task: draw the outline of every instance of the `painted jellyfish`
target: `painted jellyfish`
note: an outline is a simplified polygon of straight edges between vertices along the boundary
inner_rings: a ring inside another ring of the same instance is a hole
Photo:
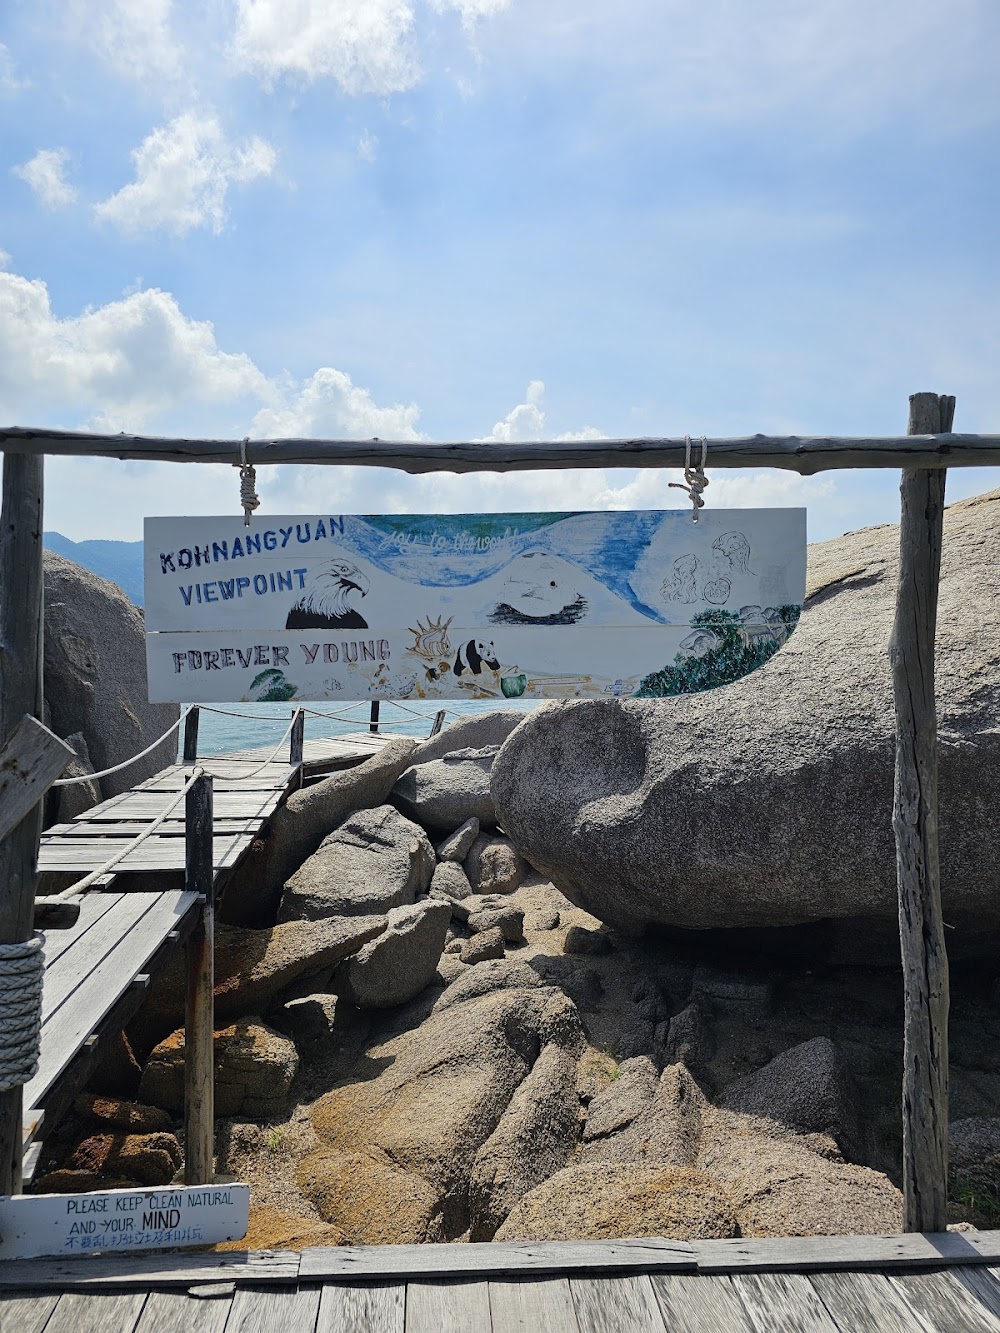
[[[713,544],[713,550],[717,551],[728,563],[730,568],[739,573],[749,573],[750,544],[744,534],[735,530],[722,534]]]
[[[688,554],[675,558],[670,573],[661,586],[661,594],[664,600],[689,604],[697,601],[697,592],[695,574],[698,562],[694,554]]]

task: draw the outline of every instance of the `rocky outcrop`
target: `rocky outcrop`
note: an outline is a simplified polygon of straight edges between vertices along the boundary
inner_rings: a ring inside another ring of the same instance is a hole
[[[260,930],[221,925],[216,926],[216,965],[215,1012],[217,1020],[232,1020],[248,1014],[263,1014],[295,983],[330,970],[343,959],[356,952],[385,929],[385,916],[342,918],[328,918],[313,922],[294,922]],[[148,1047],[183,1020],[185,985],[184,959],[178,954],[150,986],[150,993],[137,1024],[142,1037],[139,1044]]]
[[[625,1237],[666,1236],[680,1240],[727,1238],[738,1234],[734,1211],[725,1191],[700,1172],[686,1168],[591,1165],[577,1165],[561,1170],[529,1194],[514,1210],[496,1234],[499,1241],[614,1239]]]
[[[451,905],[430,898],[414,905],[396,908],[388,912],[386,930],[337,968],[330,984],[337,996],[364,1009],[387,1009],[403,1004],[417,996],[433,978],[444,947],[451,916]]]
[[[239,925],[264,925],[274,921],[284,884],[319,847],[325,838],[354,812],[382,805],[409,762],[416,742],[406,738],[397,738],[359,765],[296,792],[271,817],[268,838],[256,847],[233,876],[221,905],[220,918]]]
[[[372,915],[414,903],[415,895],[427,891],[436,863],[433,849],[425,832],[389,805],[356,811],[324,839],[319,848],[286,882],[278,914],[279,923],[296,920],[313,920],[326,917]]]
[[[800,1044],[780,1054],[764,1066],[732,1084],[725,1091],[726,1108],[759,1117],[764,1117],[806,1133],[815,1132],[828,1134],[840,1141],[854,1131],[854,1109],[856,1102],[847,1071],[834,1043],[829,1038],[820,1036]]]
[[[490,791],[490,771],[499,747],[487,746],[482,748],[458,750],[446,754],[442,757],[412,766],[404,772],[393,787],[392,796],[403,813],[426,827],[444,831],[452,830],[474,817],[483,829],[496,829],[496,815]]]
[[[288,1091],[300,1063],[294,1043],[258,1020],[248,1019],[214,1033],[215,1112],[220,1117],[241,1115],[250,1118],[263,1118],[280,1113],[286,1107]],[[140,1085],[140,1094],[146,1102],[176,1113],[183,1110],[185,1041],[182,1028],[154,1048],[145,1067]]]
[[[412,754],[411,763],[415,765],[439,759],[458,750],[477,750],[490,746],[500,746],[528,714],[524,711],[507,708],[489,712],[461,716],[435,736],[418,743]]]
[[[827,920],[881,919],[891,935],[897,912],[892,810],[894,713],[887,656],[897,573],[898,528],[882,526],[810,548],[809,598],[797,632],[764,667],[724,688],[672,699],[574,702],[544,706],[525,719],[504,744],[492,768],[492,789],[499,820],[520,851],[572,901],[608,923],[635,933],[652,924],[693,929],[771,927]],[[992,890],[995,803],[983,800],[1000,785],[1000,565],[993,557],[1000,502],[1000,492],[955,504],[946,511],[937,641],[941,822],[941,882],[951,948],[959,938],[1000,929],[1000,899]],[[860,960],[871,932],[854,929],[843,935],[843,948]]]
[[[477,964],[443,993],[428,1018],[418,1025],[368,1049],[355,1074],[314,1103],[310,1119],[324,1151],[359,1155],[378,1164],[390,1159],[396,1170],[410,1176],[413,1196],[426,1201],[430,1187],[434,1202],[420,1207],[420,1239],[454,1239],[469,1227],[469,1181],[476,1155],[500,1123],[515,1094],[547,1044],[574,1050],[582,1040],[577,1012],[562,995],[542,985],[530,968],[498,962]],[[320,1198],[322,1160],[313,1155],[300,1164],[299,1183],[315,1201]],[[356,1239],[348,1217],[327,1205],[321,1215]],[[398,1241],[413,1239],[411,1224],[401,1224],[384,1239]],[[393,1199],[405,1191],[405,1181],[393,1185]],[[372,1207],[383,1216],[378,1186]]]
[[[469,852],[479,835],[480,831],[478,819],[470,818],[462,824],[437,845],[436,852],[438,859],[443,862],[464,862]]]
[[[464,867],[474,894],[512,893],[524,879],[527,867],[509,839],[499,836],[479,835],[472,844],[464,862]]]
[[[44,552],[44,693],[52,730],[64,738],[82,732],[93,769],[100,771],[132,757],[160,736],[178,718],[178,705],[148,703],[143,616],[118,586],[55,554]],[[121,793],[175,761],[178,740],[175,733],[143,760],[121,772],[100,779],[100,791],[104,798]]]

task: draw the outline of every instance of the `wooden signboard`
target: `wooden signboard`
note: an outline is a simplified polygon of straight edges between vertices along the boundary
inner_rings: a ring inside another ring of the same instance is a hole
[[[228,1184],[152,1189],[113,1190],[94,1193],[0,1196],[0,1260],[49,1256],[66,1256],[204,1245],[244,1238],[248,1229],[249,1185]]]
[[[672,695],[708,688],[736,679],[762,664],[784,643],[796,624],[805,592],[805,510],[704,510],[694,524],[690,510],[468,515],[309,516],[256,517],[247,529],[240,517],[147,519],[145,526],[145,610],[150,699],[156,701],[538,698]]]

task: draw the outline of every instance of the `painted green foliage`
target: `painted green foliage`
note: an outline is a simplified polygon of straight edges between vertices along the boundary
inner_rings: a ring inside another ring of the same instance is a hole
[[[801,607],[795,605],[784,605],[777,608],[769,608],[758,617],[747,618],[746,611],[758,612],[760,608],[748,608],[739,614],[723,610],[706,611],[691,618],[692,632],[702,631],[719,642],[699,655],[676,654],[674,663],[644,677],[634,697],[662,697],[698,692],[733,682],[764,664],[788,638],[798,622]]]

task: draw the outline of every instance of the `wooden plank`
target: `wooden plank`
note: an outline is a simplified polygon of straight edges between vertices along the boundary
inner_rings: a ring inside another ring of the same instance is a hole
[[[107,893],[85,893],[80,904],[80,916],[73,927],[46,940],[45,952],[46,968],[51,968],[60,957],[69,949],[76,946],[80,940],[121,898],[121,894]]]
[[[956,1278],[985,1306],[995,1315],[1000,1317],[1000,1275],[996,1269],[981,1267],[969,1267],[951,1270]]]
[[[59,1299],[59,1295],[36,1295],[20,1296],[7,1293],[0,1293],[0,1329],[5,1333],[41,1333],[48,1319]]]
[[[564,468],[682,468],[685,463],[685,440],[680,436],[607,440],[506,442],[271,439],[250,441],[246,453],[256,466],[278,463],[389,467],[409,473],[545,470]],[[908,437],[780,437],[764,435],[708,439],[709,468],[776,467],[807,475],[830,469],[923,467],[994,466],[1000,464],[1000,436],[950,433],[942,436]],[[196,463],[240,463],[243,440],[173,438],[10,427],[0,431],[0,446],[6,453],[102,457]]]
[[[83,821],[49,827],[45,836],[57,836],[61,839],[72,838],[81,838],[95,841],[101,838],[112,838],[131,839],[147,830],[153,821],[152,817],[140,820],[102,823]],[[260,820],[252,817],[215,818],[214,831],[217,836],[236,836],[247,833],[255,834],[260,826]],[[176,819],[170,818],[160,825],[155,836],[157,838],[183,839],[185,835],[185,820],[181,817]]]
[[[323,1285],[315,1333],[404,1333],[406,1290],[405,1285],[384,1283],[357,1285],[335,1284]]]
[[[719,1329],[729,1333],[755,1333],[755,1326],[745,1305],[727,1275],[655,1274],[651,1276],[651,1285],[665,1324],[670,1333],[716,1333]]]
[[[699,1273],[755,1271],[854,1269],[858,1270],[909,1267],[938,1267],[956,1264],[996,1263],[1000,1258],[1000,1231],[833,1237],[821,1236],[759,1239],[747,1238],[693,1242],[693,1248]]]
[[[129,838],[78,838],[43,841],[39,855],[39,869],[46,872],[85,873],[104,864],[115,854],[128,846]],[[125,856],[112,868],[116,874],[134,871],[172,871],[184,869],[184,847],[182,839],[154,835]],[[221,835],[213,839],[213,864],[217,870],[230,867],[238,861],[253,842],[255,834],[246,832]]]
[[[610,1276],[599,1278],[571,1278],[570,1283],[576,1313],[581,1333],[665,1333],[666,1328],[648,1276]]]
[[[947,1330],[947,1333],[999,1333],[1000,1320],[948,1272],[935,1273],[897,1274],[889,1275],[888,1280],[902,1295],[912,1309],[937,1329]]]
[[[733,1288],[742,1301],[750,1317],[755,1333],[838,1333],[838,1328],[807,1276],[794,1273],[737,1274],[730,1278]]]
[[[492,1322],[492,1333],[532,1333],[536,1330],[543,1330],[547,1333],[579,1333],[580,1327],[576,1315],[569,1283],[565,1278],[528,1278],[518,1281],[489,1281],[489,1293]]]
[[[314,1333],[321,1292],[317,1289],[298,1289],[287,1287],[269,1290],[240,1289],[235,1293],[225,1333]]]
[[[34,717],[27,713],[0,753],[0,840],[6,837],[34,807],[75,755],[74,751]]]
[[[46,969],[43,987],[43,1026],[53,1015],[93,972],[99,970],[107,957],[154,906],[159,899],[159,894],[137,893],[120,896],[112,911],[106,913],[78,940],[73,948],[65,952]]]
[[[43,1028],[41,1064],[35,1076],[25,1087],[25,1106],[37,1105],[89,1036],[99,1025],[102,1018],[114,1005],[172,930],[178,929],[183,918],[194,905],[194,895],[182,892],[162,893],[124,939],[105,955],[101,968],[87,976],[73,994],[73,1004],[63,1004]]]
[[[46,1326],[45,1333],[133,1333],[146,1299],[146,1292],[88,1294],[68,1292],[62,1295]]]
[[[223,1333],[232,1303],[231,1295],[204,1300],[181,1292],[154,1291],[149,1294],[134,1333]]]
[[[525,1273],[628,1270],[693,1271],[695,1267],[694,1249],[685,1242],[653,1238],[635,1240],[547,1242],[508,1242],[308,1248],[301,1252],[301,1280],[353,1280],[367,1278],[401,1278],[411,1276],[458,1277],[472,1275],[516,1276]]]
[[[160,814],[168,800],[167,794],[136,789],[112,798],[83,812],[72,821],[74,826],[84,824],[150,819]],[[264,791],[246,790],[217,793],[215,797],[216,816],[224,818],[266,818],[276,809],[281,800],[282,792],[269,789]],[[183,823],[183,809],[179,806],[175,815],[168,816],[168,821],[175,819]]]
[[[0,1288],[42,1290],[53,1287],[70,1291],[115,1288],[188,1287],[203,1283],[234,1281],[240,1284],[297,1283],[299,1267],[299,1254],[287,1251],[237,1251],[217,1253],[104,1256],[97,1258],[14,1260],[0,1264]]]
[[[937,1326],[929,1322],[916,1312],[900,1291],[882,1273],[833,1272],[813,1274],[809,1280],[838,1328],[856,1333],[937,1333]]]
[[[407,1286],[405,1321],[405,1333],[469,1333],[473,1330],[489,1333],[491,1326],[488,1284],[484,1281],[425,1282],[410,1281]]]

